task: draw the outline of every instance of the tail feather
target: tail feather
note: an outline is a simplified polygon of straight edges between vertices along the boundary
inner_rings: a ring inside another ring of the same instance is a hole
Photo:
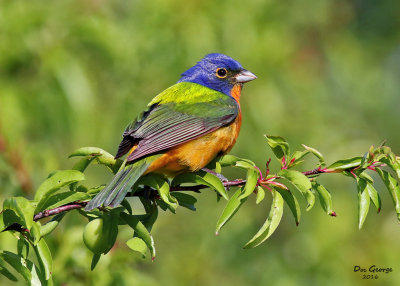
[[[125,186],[127,185],[123,183],[125,182],[127,177],[129,177],[134,170],[132,166],[133,165],[128,165],[123,169],[121,174],[120,175],[116,175],[117,179],[114,183],[112,182],[107,185],[102,191],[99,195],[99,199],[100,205],[107,206],[109,205],[109,201],[113,199],[117,194],[120,187],[127,187]]]
[[[119,180],[118,181],[117,183],[112,186],[110,186],[110,191],[106,198],[105,198],[103,203],[105,206],[109,206],[112,202],[118,195],[119,192],[127,188],[127,183],[129,182],[129,178],[133,176],[134,172],[129,172],[132,170],[126,170],[126,175]]]
[[[97,208],[101,206],[107,206],[114,207],[120,204],[128,192],[135,183],[143,174],[149,166],[153,160],[152,161],[149,157],[128,165],[123,164],[120,169],[109,184],[102,190],[86,205],[85,210],[88,211]]]
[[[105,202],[103,203],[106,205],[112,207],[114,207],[120,204],[126,195],[127,193],[144,172],[145,172],[149,165],[144,162],[138,166],[135,167],[134,171],[130,172],[129,173],[121,184],[117,186],[116,187],[113,191],[113,196],[109,196]]]
[[[85,208],[86,211],[88,211],[98,207],[101,206],[106,199],[109,194],[112,187],[113,186],[118,185],[127,174],[129,170],[130,169],[127,168],[131,166],[126,167],[124,162],[120,169],[117,173],[113,178],[111,182],[106,186],[89,202]]]

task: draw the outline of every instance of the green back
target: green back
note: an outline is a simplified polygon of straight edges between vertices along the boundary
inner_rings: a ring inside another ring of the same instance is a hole
[[[195,83],[186,82],[182,82],[174,85],[164,91],[157,96],[149,103],[148,108],[144,113],[128,126],[123,135],[124,138],[121,143],[117,156],[118,157],[129,151],[134,144],[138,144],[136,150],[128,157],[128,161],[132,161],[147,155],[165,150],[204,135],[213,131],[234,121],[238,114],[239,110],[239,106],[233,98],[214,90]]]

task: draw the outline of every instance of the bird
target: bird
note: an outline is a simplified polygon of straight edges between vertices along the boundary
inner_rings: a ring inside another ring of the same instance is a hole
[[[99,207],[116,207],[123,201],[127,193],[141,176],[151,173],[159,173],[170,177],[187,172],[194,172],[202,169],[215,158],[228,153],[233,147],[239,134],[242,118],[241,109],[239,101],[243,84],[258,78],[251,72],[243,68],[239,62],[228,56],[220,53],[212,53],[207,55],[193,66],[184,72],[176,83],[153,98],[148,105],[146,110],[127,126],[122,136],[115,159],[127,155],[120,169],[109,183],[86,205],[85,210],[89,211]]]

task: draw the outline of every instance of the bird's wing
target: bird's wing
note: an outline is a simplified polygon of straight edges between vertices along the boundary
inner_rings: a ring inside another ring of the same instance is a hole
[[[236,101],[232,98],[224,94],[195,83],[181,82],[169,88],[157,96],[150,102],[149,107],[138,119],[130,124],[123,134],[123,139],[119,147],[116,157],[120,157],[129,152],[134,145],[137,148],[128,156],[127,161],[132,161],[150,154],[162,151],[199,137],[211,132],[234,121],[237,116],[239,111],[239,107]]]

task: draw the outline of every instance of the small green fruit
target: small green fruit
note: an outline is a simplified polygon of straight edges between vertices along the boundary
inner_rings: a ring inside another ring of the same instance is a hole
[[[109,251],[109,235],[107,232],[107,227],[105,227],[104,220],[100,217],[89,222],[86,226],[83,233],[83,240],[88,249],[97,254],[103,253]]]

